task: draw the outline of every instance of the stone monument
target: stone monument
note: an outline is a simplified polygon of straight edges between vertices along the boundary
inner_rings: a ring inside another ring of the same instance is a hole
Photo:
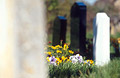
[[[93,42],[93,58],[95,61],[96,65],[100,65],[101,66],[108,63],[110,60],[110,19],[107,15],[106,13],[97,13],[97,14],[94,20],[93,29],[93,36],[94,34]]]
[[[59,45],[61,40],[62,40],[62,44],[64,44],[66,40],[66,31],[67,23],[67,19],[63,16],[57,16],[57,17],[54,22],[53,31],[53,42],[52,42],[54,46],[57,45]]]
[[[86,55],[86,5],[84,3],[80,2],[74,2],[76,3],[72,6],[71,11],[71,48],[76,49],[80,49],[80,54],[85,55]]]

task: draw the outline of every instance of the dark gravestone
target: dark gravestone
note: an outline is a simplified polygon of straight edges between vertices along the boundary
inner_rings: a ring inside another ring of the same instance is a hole
[[[71,9],[71,48],[74,49],[79,49],[80,53],[80,54],[85,55],[86,55],[86,5],[84,3],[80,2],[75,2]]]
[[[62,40],[62,44],[64,44],[66,40],[66,33],[67,19],[63,16],[59,16],[55,19],[53,29],[53,39],[52,43],[54,43],[51,45],[56,46],[54,45],[59,45],[61,40]]]
[[[115,56],[118,57],[119,57],[119,44],[117,42],[115,49]]]

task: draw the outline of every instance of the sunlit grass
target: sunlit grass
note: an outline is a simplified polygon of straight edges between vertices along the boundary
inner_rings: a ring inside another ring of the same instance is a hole
[[[111,59],[110,63],[102,67],[97,67],[89,76],[89,78],[120,78],[120,58],[116,58],[112,60]]]
[[[120,58],[116,58],[112,60],[109,62],[110,63],[101,67],[97,67],[95,66],[89,69],[90,68],[85,68],[81,66],[78,64],[65,63],[63,66],[54,67],[52,66],[48,67],[50,68],[50,78],[120,78]]]

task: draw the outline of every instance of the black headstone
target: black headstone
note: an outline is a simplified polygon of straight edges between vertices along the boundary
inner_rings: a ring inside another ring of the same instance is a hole
[[[80,2],[75,2],[71,9],[71,48],[74,49],[79,49],[80,50],[80,54],[85,55],[86,55],[86,5],[84,3]]]
[[[119,53],[119,44],[117,43],[115,48],[114,46],[115,50],[115,56],[118,57],[120,56]]]
[[[56,18],[54,22],[53,31],[53,39],[52,43],[54,43],[51,45],[56,46],[54,45],[59,45],[61,40],[62,40],[63,45],[64,44],[66,40],[66,33],[67,19],[63,16],[60,16],[56,17]]]

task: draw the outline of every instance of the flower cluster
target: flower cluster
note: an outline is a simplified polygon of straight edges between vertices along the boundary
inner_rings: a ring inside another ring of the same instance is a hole
[[[74,51],[70,50],[69,49],[69,45],[67,44],[62,45],[64,46],[58,45],[54,46],[48,45],[48,47],[46,48],[48,52],[44,52],[49,56],[46,57],[48,58],[46,58],[50,65],[51,64],[57,66],[57,65],[62,64],[67,62],[74,63],[72,64],[78,63],[82,65],[86,64],[90,66],[90,65],[94,65],[94,61],[92,60],[84,60],[82,56],[79,54],[74,55]]]
[[[46,58],[49,63],[55,65],[55,66],[61,64],[59,63],[63,63],[67,61],[70,61],[70,59],[66,57],[63,56],[60,58],[53,56],[49,57]]]
[[[48,57],[46,58],[49,63],[56,66],[60,64],[61,63],[69,62],[74,63],[72,64],[78,63],[82,65],[85,65],[86,64],[90,66],[90,65],[94,65],[94,61],[92,60],[84,60],[83,57],[78,54],[68,57],[65,57],[63,56],[60,58],[54,56]]]
[[[64,46],[58,45],[54,46],[50,45],[49,44],[47,48],[44,48],[48,51],[44,53],[48,54],[48,56],[52,56],[59,57],[59,58],[63,56],[67,57],[75,53],[71,50],[69,50],[69,45],[68,44],[64,44]]]

